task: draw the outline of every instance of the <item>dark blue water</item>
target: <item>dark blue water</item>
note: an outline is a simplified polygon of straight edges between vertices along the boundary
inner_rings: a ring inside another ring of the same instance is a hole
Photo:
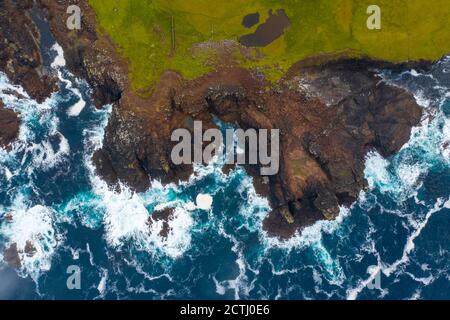
[[[342,208],[338,221],[318,223],[288,241],[283,242],[267,237],[262,228],[262,222],[269,210],[267,200],[258,196],[253,189],[250,177],[240,168],[225,176],[221,171],[221,158],[208,167],[198,167],[189,182],[163,186],[155,180],[151,189],[141,194],[134,194],[123,185],[121,192],[112,192],[96,174],[90,159],[93,152],[101,146],[103,132],[111,110],[110,105],[99,111],[92,106],[88,85],[70,74],[65,68],[62,53],[56,46],[49,54],[50,69],[60,76],[60,90],[42,104],[36,103],[17,87],[12,86],[4,74],[0,74],[0,97],[7,107],[19,112],[22,119],[20,138],[10,151],[0,150],[0,251],[17,242],[22,266],[16,271],[2,263],[0,267],[0,298],[21,299],[176,299],[183,298],[206,299],[450,299],[450,223],[450,102],[447,97],[450,89],[450,60],[444,58],[428,74],[419,74],[414,71],[397,74],[384,73],[384,79],[412,91],[423,107],[425,116],[420,126],[414,129],[409,143],[394,157],[385,160],[375,151],[368,153],[365,174],[371,188],[350,208]],[[153,212],[165,208],[175,208],[168,237],[161,236],[162,222],[147,223]],[[80,289],[68,290],[68,266],[78,266],[81,271]],[[212,208],[204,211],[195,205],[198,194],[212,195]],[[28,240],[37,250],[32,257],[23,251]],[[19,98],[10,92],[22,92]]]

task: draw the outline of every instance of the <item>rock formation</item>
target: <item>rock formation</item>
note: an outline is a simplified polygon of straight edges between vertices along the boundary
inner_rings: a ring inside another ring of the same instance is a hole
[[[0,147],[7,147],[17,138],[19,131],[20,121],[17,115],[11,110],[5,108],[0,100]]]
[[[13,83],[21,85],[29,95],[39,102],[43,102],[55,89],[55,78],[48,74],[42,64],[42,58],[40,50],[40,34],[38,29],[30,17],[30,11],[33,6],[33,0],[18,1],[14,0],[2,0],[0,4],[0,71],[4,72]]]
[[[273,210],[264,223],[264,228],[272,235],[284,238],[291,236],[298,230],[321,219],[335,219],[341,205],[350,205],[367,185],[363,174],[365,153],[373,147],[386,157],[398,151],[409,138],[411,127],[417,124],[421,117],[421,110],[410,93],[382,82],[373,69],[400,67],[370,60],[329,57],[298,62],[277,84],[269,83],[258,72],[242,68],[231,58],[237,45],[227,42],[216,44],[219,60],[214,71],[195,80],[185,81],[175,72],[167,71],[148,97],[134,93],[127,78],[127,65],[117,54],[114,47],[106,36],[97,32],[94,14],[85,1],[70,1],[82,7],[83,21],[81,30],[68,31],[65,26],[65,2],[39,0],[38,4],[46,8],[52,32],[64,50],[68,68],[78,76],[85,78],[93,88],[93,97],[97,106],[113,103],[114,108],[105,133],[103,148],[93,156],[98,172],[112,187],[121,181],[137,191],[143,191],[149,187],[151,179],[158,179],[165,183],[187,179],[193,169],[188,166],[178,166],[171,163],[170,156],[173,144],[170,139],[173,129],[184,128],[191,130],[194,120],[202,120],[204,129],[215,127],[213,115],[225,122],[235,123],[241,128],[281,129],[280,172],[266,180],[261,177],[257,166],[246,166],[247,172],[253,176],[256,189],[261,194],[268,197]]]
[[[226,122],[236,123],[242,128],[281,129],[281,159],[280,172],[265,183],[256,166],[246,166],[247,171],[253,176],[258,193],[269,197],[273,211],[265,221],[265,228],[271,234],[287,238],[297,230],[320,219],[334,219],[339,212],[339,205],[350,205],[367,185],[363,175],[365,154],[371,148],[377,149],[383,156],[389,156],[398,151],[409,138],[411,127],[417,124],[421,117],[421,110],[411,95],[402,89],[384,84],[369,68],[373,63],[369,61],[339,60],[316,66],[295,66],[281,82],[271,88],[248,70],[228,64],[205,76],[192,81],[184,81],[172,72],[166,73],[143,110],[133,108],[134,104],[122,104],[114,110],[106,131],[103,148],[94,157],[99,173],[112,183],[122,181],[136,190],[142,191],[149,187],[149,179],[157,179],[167,182],[186,179],[190,171],[172,164],[170,158],[171,148],[170,135],[173,130],[182,127],[192,131],[193,120],[201,120],[209,127],[213,127],[212,114]]]

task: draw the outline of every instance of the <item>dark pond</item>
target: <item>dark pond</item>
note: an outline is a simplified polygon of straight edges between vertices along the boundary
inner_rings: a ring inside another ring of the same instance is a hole
[[[264,47],[271,43],[283,35],[285,29],[290,26],[290,21],[288,17],[283,9],[278,9],[274,15],[272,11],[273,10],[269,10],[269,16],[265,22],[259,25],[254,33],[248,34],[240,37],[239,42],[243,45],[249,47]]]
[[[250,28],[259,23],[259,20],[260,16],[259,12],[257,12],[255,13],[249,14],[244,17],[242,23],[243,26],[247,28]]]

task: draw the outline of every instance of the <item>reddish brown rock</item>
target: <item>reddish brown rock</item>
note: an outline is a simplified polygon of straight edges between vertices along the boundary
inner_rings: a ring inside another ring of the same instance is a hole
[[[24,250],[19,250],[16,243],[12,243],[9,247],[4,250],[3,255],[3,259],[10,267],[15,268],[20,268],[22,265],[19,254],[25,253],[28,257],[32,257],[36,254],[37,250],[36,248],[31,241],[26,241],[26,244]]]
[[[342,60],[328,63],[319,67],[298,69],[295,76],[287,77],[272,89],[267,89],[267,84],[259,80],[249,71],[233,66],[221,67],[210,74],[192,81],[168,81],[164,78],[175,76],[166,74],[150,99],[146,100],[146,112],[134,108],[135,104],[124,103],[113,112],[105,134],[104,147],[98,154],[102,154],[102,161],[96,161],[99,171],[111,181],[123,181],[136,190],[145,190],[149,185],[149,179],[159,179],[165,182],[183,180],[191,170],[183,170],[171,163],[170,154],[173,144],[169,141],[172,130],[181,127],[189,129],[193,120],[202,120],[207,127],[212,126],[211,115],[215,115],[224,121],[234,122],[243,128],[281,129],[281,161],[279,174],[269,177],[269,184],[263,184],[258,167],[247,166],[247,171],[254,177],[258,192],[269,197],[273,211],[263,224],[270,234],[282,237],[289,237],[297,230],[320,219],[334,219],[339,212],[339,205],[350,205],[367,185],[363,175],[365,155],[368,149],[375,148],[385,156],[389,156],[398,151],[409,138],[411,127],[418,123],[421,117],[421,110],[411,95],[402,89],[384,84],[366,65],[366,61]],[[320,96],[322,91],[329,95]]]

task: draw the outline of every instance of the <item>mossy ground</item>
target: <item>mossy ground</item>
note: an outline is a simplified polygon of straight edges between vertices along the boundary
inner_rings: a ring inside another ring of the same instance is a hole
[[[333,53],[350,49],[355,52],[376,58],[395,62],[420,59],[435,60],[450,52],[450,4],[448,0],[287,0],[281,1],[265,0],[89,0],[89,3],[96,13],[101,31],[107,33],[120,50],[122,56],[129,61],[131,82],[134,89],[142,94],[146,94],[165,69],[178,70],[186,79],[194,78],[207,72],[213,68],[214,52],[206,50],[200,53],[192,50],[193,45],[204,42],[229,39],[238,40],[240,36],[254,31],[258,26],[248,29],[241,25],[243,17],[248,13],[260,12],[261,16],[260,22],[264,22],[268,15],[268,9],[284,9],[292,23],[283,36],[266,47],[257,49],[264,56],[258,60],[248,59],[238,55],[239,62],[246,67],[259,68],[269,79],[276,80],[295,62],[304,58],[324,53]],[[367,7],[372,4],[376,4],[381,7],[382,30],[368,30],[366,26]],[[172,24],[175,31],[174,44],[172,40]]]

